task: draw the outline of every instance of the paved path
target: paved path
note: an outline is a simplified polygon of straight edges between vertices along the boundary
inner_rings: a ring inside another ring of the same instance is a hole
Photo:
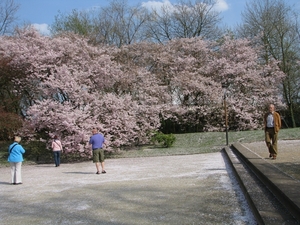
[[[242,166],[239,160],[238,162],[228,150],[228,148],[225,149],[233,163],[232,164],[240,177],[246,193],[252,201],[252,205],[256,208],[255,213],[257,220],[262,224],[299,224],[300,218],[300,198],[299,194],[300,186],[300,171],[299,167],[300,157],[300,153],[299,148],[300,140],[281,140],[279,143],[279,152],[276,160],[272,160],[269,156],[265,142],[247,143],[249,144],[234,143],[231,148],[241,160],[245,162]],[[248,169],[254,172],[256,178],[260,179],[259,183],[255,182],[247,172],[243,169],[245,164],[246,164]],[[266,187],[269,191],[267,192],[261,187]]]
[[[120,224],[128,225],[155,224],[236,224],[240,225],[247,224],[255,224],[253,216],[250,212],[238,186],[232,176],[232,172],[228,170],[221,153],[213,153],[209,154],[142,158],[110,159],[106,160],[106,174],[95,175],[95,165],[91,162],[72,164],[63,164],[57,168],[52,165],[35,165],[22,167],[23,185],[10,185],[10,168],[0,168],[0,224],[28,225],[33,224]]]
[[[254,152],[260,157],[264,159],[266,163],[269,163],[280,170],[284,173],[288,174],[290,176],[295,180],[299,181],[300,183],[300,140],[279,140],[278,143],[278,153],[277,158],[276,160],[272,160],[268,157],[269,155],[265,142],[243,143],[243,145],[247,147],[250,151]]]

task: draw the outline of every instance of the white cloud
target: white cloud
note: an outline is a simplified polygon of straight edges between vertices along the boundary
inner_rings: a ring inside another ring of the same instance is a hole
[[[225,1],[227,0],[216,0],[216,5],[215,3],[214,9],[219,12],[221,12],[225,11],[229,9],[229,6],[227,2]]]
[[[172,9],[173,7],[172,3],[168,0],[163,0],[162,2],[160,1],[152,1],[142,2],[142,7],[144,7],[150,10],[157,10],[159,11],[162,7],[166,7]]]
[[[50,32],[49,25],[47,24],[32,24],[34,28],[38,31],[43,35],[50,36]]]
[[[169,10],[173,10],[174,8],[170,0],[156,1],[155,0],[153,1],[142,2],[142,7],[144,7],[150,10],[154,9],[158,11],[160,11],[161,8],[164,7],[168,8]],[[229,6],[226,0],[216,0],[214,7],[214,10],[221,12],[225,11],[229,9]]]

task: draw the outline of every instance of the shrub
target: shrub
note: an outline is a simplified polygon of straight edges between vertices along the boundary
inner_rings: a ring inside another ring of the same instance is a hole
[[[151,141],[154,143],[158,143],[163,147],[167,148],[172,146],[176,139],[174,135],[172,134],[165,134],[161,132],[154,132],[156,133],[152,136]]]
[[[52,153],[52,152],[47,149],[46,144],[45,142],[39,141],[32,141],[25,143],[21,143],[24,148],[26,152],[25,151],[24,157],[26,160],[33,161],[37,163],[46,163],[50,161],[51,161]]]
[[[24,159],[40,164],[41,163],[52,163],[54,162],[53,155],[53,151],[48,147],[46,142],[42,141],[32,140],[26,143],[21,143],[25,150]],[[83,156],[81,152],[76,151],[72,152],[67,152],[67,154],[64,150],[61,155],[61,162],[64,163],[75,162],[79,162],[83,161],[90,160],[90,157],[86,156]]]
[[[0,140],[3,141],[7,141],[13,139],[15,132],[22,126],[23,122],[21,118],[18,115],[14,113],[6,112],[0,108]]]

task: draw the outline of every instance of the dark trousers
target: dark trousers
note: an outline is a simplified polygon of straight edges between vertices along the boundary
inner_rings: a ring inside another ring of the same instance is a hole
[[[61,151],[53,151],[54,155],[54,159],[56,167],[60,165],[60,159]]]

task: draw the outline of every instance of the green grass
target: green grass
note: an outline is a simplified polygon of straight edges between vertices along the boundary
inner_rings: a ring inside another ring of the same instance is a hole
[[[136,157],[162,156],[171,155],[194,154],[198,154],[216,152],[220,151],[226,144],[226,137],[225,132],[207,132],[203,133],[197,133],[179,134],[175,134],[176,140],[173,146],[169,148],[163,148],[152,146],[142,146],[137,149],[125,151],[121,151],[117,154],[109,156],[109,158]],[[257,130],[253,131],[228,132],[229,145],[235,142],[241,142],[248,143],[255,142],[264,141],[264,130]],[[300,139],[300,128],[292,128],[288,129],[284,129],[280,130],[279,135],[279,140],[288,139]]]
[[[125,150],[117,152],[113,154],[107,155],[107,158],[120,158],[139,157],[162,156],[176,155],[189,154],[198,154],[216,152],[220,151],[226,144],[225,132],[207,132],[205,133],[197,133],[179,134],[175,134],[176,140],[173,146],[169,148],[164,148],[156,146],[142,146],[134,148],[130,150]],[[264,130],[257,130],[253,131],[228,132],[229,144],[236,142],[241,142],[248,143],[255,142],[264,141]],[[300,128],[292,128],[288,129],[284,129],[280,130],[279,135],[279,140],[296,139],[300,139]],[[0,142],[0,166],[8,166],[7,157],[7,148],[10,143]],[[24,161],[25,164],[31,164],[32,162],[28,161]]]

